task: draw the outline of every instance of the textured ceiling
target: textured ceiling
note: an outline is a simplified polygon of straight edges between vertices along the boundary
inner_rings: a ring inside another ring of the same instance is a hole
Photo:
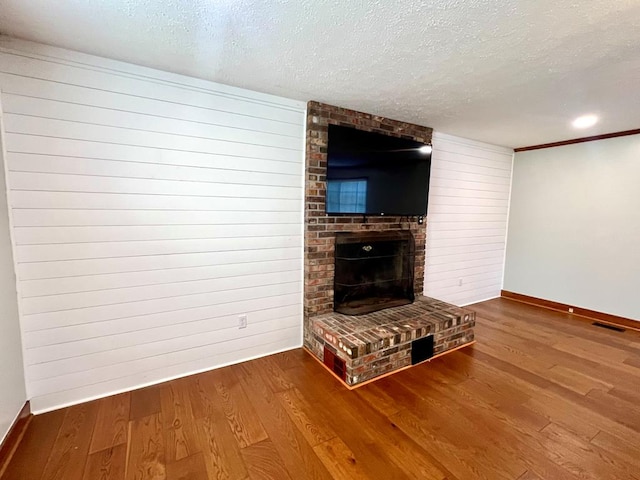
[[[438,131],[506,146],[517,147],[609,132],[640,128],[640,2],[636,0],[376,0],[0,0],[0,33],[299,100],[316,100],[433,127]],[[598,113],[602,119],[598,125],[582,132],[571,129],[570,120],[582,113]]]

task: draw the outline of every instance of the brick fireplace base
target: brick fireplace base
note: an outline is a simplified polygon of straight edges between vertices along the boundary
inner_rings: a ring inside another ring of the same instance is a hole
[[[353,387],[385,374],[398,370],[474,342],[475,312],[427,297],[418,297],[413,304],[383,310],[360,316],[349,316],[334,312],[310,319],[310,324],[313,336],[308,347],[311,353],[349,386]]]

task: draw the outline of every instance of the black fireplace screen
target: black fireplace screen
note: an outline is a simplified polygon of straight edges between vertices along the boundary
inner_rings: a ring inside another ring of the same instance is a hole
[[[391,232],[360,232],[338,233],[336,237],[335,253],[334,310],[343,314],[356,315],[368,313],[386,308],[412,303],[414,299],[413,283],[414,276],[415,243],[410,231],[395,231]]]

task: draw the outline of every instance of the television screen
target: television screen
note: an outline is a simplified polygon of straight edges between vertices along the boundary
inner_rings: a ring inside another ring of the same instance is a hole
[[[431,148],[420,142],[329,124],[328,136],[327,169],[326,212],[332,214],[393,215],[417,216],[426,214],[431,160]]]

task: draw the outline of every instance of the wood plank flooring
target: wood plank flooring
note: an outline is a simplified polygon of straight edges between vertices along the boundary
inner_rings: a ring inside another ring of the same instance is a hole
[[[566,315],[499,298],[472,306],[478,312],[477,344],[349,392],[302,350],[292,351],[41,415],[34,418],[1,480],[61,480],[340,479],[507,480],[640,479],[640,332],[612,332]]]

